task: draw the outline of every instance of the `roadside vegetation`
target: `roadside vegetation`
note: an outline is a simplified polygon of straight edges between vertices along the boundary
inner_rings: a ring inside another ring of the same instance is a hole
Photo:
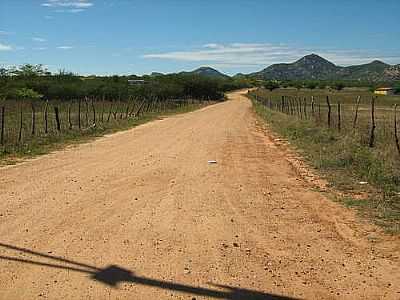
[[[275,132],[288,140],[305,158],[314,167],[340,192],[339,200],[347,205],[357,208],[362,214],[370,217],[389,232],[400,233],[400,151],[398,147],[398,139],[399,134],[395,129],[399,130],[399,115],[395,125],[395,104],[400,104],[400,96],[382,96],[376,97],[367,89],[316,89],[276,88],[271,90],[262,88],[248,94],[255,104],[255,109],[260,116],[265,119]],[[329,105],[331,111],[329,115]]]
[[[54,148],[64,144],[118,130],[125,129],[155,118],[162,115],[192,110],[217,101],[224,101],[224,92],[248,86],[249,82],[245,79],[213,78],[190,74],[155,75],[139,77],[134,75],[130,76],[89,76],[85,77],[62,71],[53,75],[40,65],[24,65],[17,68],[0,69],[0,160],[5,161],[17,157],[45,153]]]

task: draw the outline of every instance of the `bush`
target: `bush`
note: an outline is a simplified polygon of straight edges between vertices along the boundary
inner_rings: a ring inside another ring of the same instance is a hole
[[[400,94],[400,83],[398,83],[394,86],[395,94]]]
[[[250,82],[247,79],[217,78],[188,74],[175,74],[159,76],[144,76],[140,77],[132,75],[130,76],[95,76],[83,77],[63,71],[61,71],[57,74],[50,74],[39,65],[25,65],[13,71],[13,70],[0,69],[0,97],[8,99],[12,99],[15,95],[10,91],[25,89],[30,89],[37,92],[42,95],[44,99],[51,100],[69,100],[90,97],[101,99],[103,98],[125,101],[133,97],[140,98],[157,98],[161,100],[183,98],[194,98],[204,100],[212,99],[215,100],[223,99],[224,92],[250,86]],[[145,84],[139,85],[129,85],[128,79],[141,79],[145,81]]]
[[[279,88],[280,86],[278,82],[276,81],[268,81],[264,83],[264,87],[269,90],[272,91],[275,89]]]
[[[338,91],[344,90],[343,89],[345,86],[346,85],[342,82],[335,82],[334,84],[333,82],[332,88]]]
[[[309,89],[313,89],[312,90],[316,88],[318,86],[318,82],[316,81],[309,81],[305,83],[305,87]]]

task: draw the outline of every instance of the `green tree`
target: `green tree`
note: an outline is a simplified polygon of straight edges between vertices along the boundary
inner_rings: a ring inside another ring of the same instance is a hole
[[[399,81],[396,85],[395,83],[394,89],[396,94],[400,94],[400,83]]]
[[[35,91],[31,89],[27,88],[20,88],[15,91],[15,94],[16,96],[25,100],[25,99],[34,100],[39,99],[43,96],[41,95]]]
[[[376,84],[369,84],[368,90],[371,92],[374,92],[376,90],[377,86]]]
[[[280,87],[279,83],[276,81],[271,80],[264,83],[264,88],[265,88],[271,91]]]
[[[305,83],[305,87],[308,89],[312,89],[311,90],[315,89],[318,85],[319,84],[315,81],[309,81]]]
[[[41,64],[34,65],[32,64],[23,64],[25,65],[21,65],[18,69],[17,68],[14,72],[15,75],[23,77],[28,77],[43,76],[48,74],[48,72],[46,68]]]
[[[298,81],[294,81],[296,82],[293,82],[292,86],[296,88],[298,90],[300,90],[304,86],[302,82]]]
[[[334,84],[333,82],[332,88],[338,91],[344,90],[343,89],[345,86],[346,85],[342,82],[335,82]]]
[[[327,87],[327,83],[324,81],[319,81],[318,84],[318,88],[321,89],[325,89]]]

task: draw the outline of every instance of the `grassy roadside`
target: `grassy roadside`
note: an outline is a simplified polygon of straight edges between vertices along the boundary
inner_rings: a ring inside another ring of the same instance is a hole
[[[191,104],[161,112],[149,112],[144,114],[137,118],[132,118],[113,120],[109,122],[99,123],[94,127],[77,131],[65,131],[58,135],[51,135],[44,137],[38,137],[34,140],[29,142],[14,146],[5,150],[0,151],[0,166],[14,164],[24,160],[25,159],[49,153],[53,151],[62,149],[70,145],[88,142],[98,137],[99,137],[116,132],[126,130],[157,119],[161,117],[184,113],[196,110],[208,105],[206,104],[195,103],[197,104]]]
[[[400,233],[400,169],[390,161],[385,161],[379,153],[372,150],[365,145],[360,145],[358,137],[350,133],[339,133],[334,130],[323,127],[319,127],[309,120],[302,120],[291,118],[287,115],[267,108],[252,98],[255,112],[269,124],[272,129],[281,136],[287,139],[306,160],[310,164],[343,196],[335,196],[336,200],[350,207],[356,208],[360,214],[372,220],[390,233],[395,234]],[[369,184],[359,184],[364,181]]]

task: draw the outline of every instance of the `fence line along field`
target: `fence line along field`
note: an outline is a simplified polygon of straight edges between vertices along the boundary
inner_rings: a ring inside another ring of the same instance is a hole
[[[299,91],[289,90],[269,91],[262,89],[253,94],[270,108],[283,112],[291,116],[306,120],[313,120],[316,124],[325,126],[345,132],[351,131],[359,136],[361,144],[367,143],[373,148],[375,144],[387,146],[391,143],[390,152],[397,152],[397,147],[395,135],[397,129],[394,125],[397,107],[400,103],[400,96],[373,96],[370,92],[362,91],[355,91],[334,93],[324,90],[313,92]],[[375,123],[374,135],[371,141],[371,122]],[[398,155],[393,155],[396,159]]]
[[[192,99],[166,99],[160,100],[156,98],[146,99],[138,99],[132,98],[126,101],[117,100],[97,99],[85,97],[84,99],[64,101],[24,100],[5,100],[0,103],[0,154],[5,155],[12,153],[34,153],[42,150],[42,146],[68,139],[73,139],[81,136],[100,134],[108,130],[116,130],[131,126],[144,120],[158,115],[173,112],[187,111],[210,103],[210,101],[203,101]]]
[[[399,118],[398,105],[400,101],[400,96],[374,96],[371,92],[359,90],[351,91],[332,92],[328,90],[315,90],[277,89],[272,91],[264,89],[258,89],[249,93],[259,111],[276,131],[293,142],[312,164],[319,169],[338,187],[342,190],[353,194],[362,193],[361,198],[367,198],[371,201],[358,201],[349,196],[347,200],[349,204],[359,206],[367,206],[375,212],[380,220],[395,231],[400,230],[400,167]]]
[[[33,154],[48,152],[46,148],[55,143],[103,133],[107,131],[113,131],[130,127],[161,114],[193,109],[206,104],[210,101],[220,101],[224,99],[224,92],[249,86],[248,80],[231,78],[226,76],[208,77],[193,73],[138,76],[134,75],[94,76],[82,76],[61,70],[57,73],[51,73],[42,65],[25,64],[17,67],[5,68],[0,69],[0,158],[16,155]]]

